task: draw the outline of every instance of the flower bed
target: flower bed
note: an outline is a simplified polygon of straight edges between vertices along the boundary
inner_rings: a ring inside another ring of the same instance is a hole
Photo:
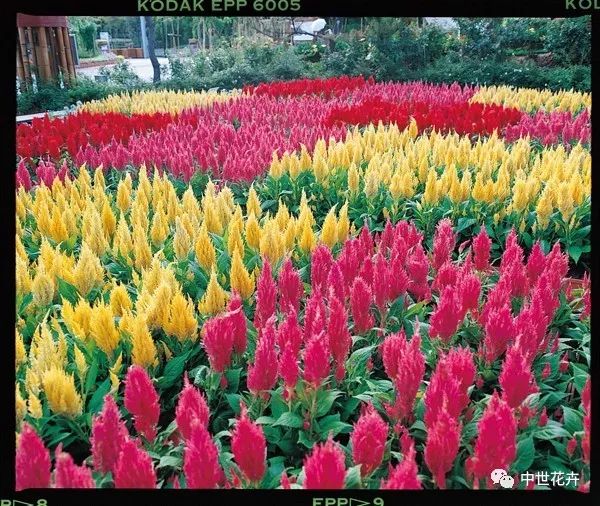
[[[492,480],[494,469],[505,468],[517,489],[545,488],[519,479],[522,473],[564,471],[567,489],[590,489],[591,380],[590,359],[591,148],[589,138],[591,96],[572,93],[412,83],[375,83],[368,79],[348,77],[261,85],[238,94],[140,93],[82,106],[83,112],[60,120],[42,120],[20,130],[16,175],[16,348],[17,488],[260,488],[477,489],[502,488]]]

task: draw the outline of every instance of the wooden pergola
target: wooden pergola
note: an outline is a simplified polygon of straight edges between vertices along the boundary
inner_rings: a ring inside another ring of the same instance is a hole
[[[22,14],[17,14],[18,37],[16,54],[17,68],[17,75],[21,90],[31,89],[34,75],[36,83],[56,81],[62,73],[63,80],[66,84],[76,78],[75,69],[66,16],[34,16]]]

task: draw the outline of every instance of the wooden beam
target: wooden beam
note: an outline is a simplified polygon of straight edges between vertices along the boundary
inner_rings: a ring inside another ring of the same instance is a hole
[[[18,27],[18,33],[19,45],[23,67],[25,82],[28,89],[31,85],[31,73],[29,57],[27,50],[27,46],[26,35],[25,31],[23,27]]]
[[[62,28],[58,27],[56,30],[58,49],[60,64],[63,75],[63,79],[65,83],[70,81],[71,77],[67,61],[63,32]]]
[[[76,74],[74,65],[73,61],[70,38],[68,32],[68,28],[62,27],[61,29],[63,33],[63,38],[65,46],[65,50],[66,54],[68,69],[70,77],[74,80],[76,78]]]
[[[41,60],[40,69],[41,76],[43,80],[50,81],[52,78],[49,55],[49,50],[47,36],[45,27],[39,27],[38,30],[39,44],[39,48],[40,54],[39,59]]]

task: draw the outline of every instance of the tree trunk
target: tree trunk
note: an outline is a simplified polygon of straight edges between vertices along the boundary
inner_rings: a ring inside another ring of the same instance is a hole
[[[156,83],[160,82],[161,77],[160,74],[160,66],[157,58],[155,52],[155,25],[154,20],[152,16],[146,16],[146,26],[148,42],[148,49],[149,57],[151,61],[153,68],[153,82]]]

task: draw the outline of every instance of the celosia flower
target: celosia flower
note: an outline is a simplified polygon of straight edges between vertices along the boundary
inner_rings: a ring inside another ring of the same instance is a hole
[[[382,344],[381,353],[386,373],[394,383],[396,394],[396,399],[394,407],[386,406],[389,415],[394,419],[402,420],[411,414],[416,396],[425,371],[425,360],[420,348],[421,344],[421,339],[417,329],[408,343],[403,329],[398,333],[387,336]]]
[[[46,449],[42,440],[28,423],[24,422],[19,435],[17,444],[15,464],[16,480],[16,490],[18,491],[30,488],[46,488],[50,487],[51,470],[50,452]]]
[[[457,420],[450,415],[445,409],[442,409],[433,425],[428,428],[427,435],[427,439],[424,451],[424,459],[434,478],[436,485],[441,489],[445,489],[445,475],[451,468],[459,449],[461,428]]]
[[[511,289],[512,296],[517,297],[523,297],[527,295],[529,291],[529,282],[525,265],[521,261],[516,259],[504,266],[501,271],[501,276],[506,278]]]
[[[251,482],[257,484],[263,478],[266,467],[266,441],[261,427],[250,420],[248,416],[245,406],[242,406],[241,416],[237,421],[232,436],[231,446],[234,459],[246,479]]]
[[[303,356],[304,368],[304,377],[305,381],[312,384],[315,388],[319,386],[324,379],[329,375],[330,371],[330,362],[329,364],[330,353],[325,333],[322,332],[312,337],[307,343],[306,342]]]
[[[227,306],[227,313],[223,316],[230,321],[233,335],[233,351],[238,354],[242,354],[245,350],[247,345],[247,327],[246,318],[243,309],[241,296],[234,291]]]
[[[490,480],[490,473],[496,468],[509,469],[516,456],[516,434],[517,424],[512,410],[504,400],[502,400],[495,390],[478,424],[478,436],[475,444],[473,456],[467,460],[466,467],[468,475],[472,475],[476,479],[486,478]]]
[[[287,342],[280,355],[278,368],[279,372],[279,376],[283,379],[286,388],[286,392],[291,392],[295,388],[299,374],[299,369],[297,355],[294,351],[293,347]],[[286,397],[289,393],[285,393]]]
[[[310,455],[305,458],[304,465],[304,470],[305,476],[303,484],[303,488],[308,489],[344,489],[345,475],[346,474],[344,453],[337,445],[330,436],[324,444],[316,444],[313,449]]]
[[[303,287],[298,272],[293,268],[291,260],[287,258],[279,274],[278,289],[279,287],[279,307],[281,312],[287,312],[288,307],[291,306],[297,313],[299,306],[300,298],[303,292]]]
[[[128,371],[125,380],[124,406],[134,416],[134,426],[139,434],[143,435],[148,441],[153,441],[156,436],[158,421],[160,414],[159,396],[150,378],[145,370],[141,366],[131,365]]]
[[[584,319],[591,314],[591,298],[590,279],[587,271],[584,275],[583,282],[584,291],[582,297],[584,306],[581,315],[581,319]]]
[[[72,417],[81,414],[82,410],[82,400],[75,386],[74,379],[72,375],[66,373],[63,369],[53,366],[43,374],[42,379],[43,388],[51,410],[56,414],[60,414]]]
[[[446,218],[438,222],[433,240],[433,266],[437,271],[446,261],[450,261],[452,252],[456,244],[456,237],[453,231],[450,219]]]
[[[509,305],[505,305],[497,309],[492,310],[489,315],[485,327],[485,334],[483,346],[485,361],[489,364],[498,358],[506,349],[508,344],[516,337],[515,333],[516,331]]]
[[[177,426],[184,440],[188,440],[191,436],[192,431],[192,427],[197,420],[203,427],[208,428],[210,412],[204,395],[190,383],[186,372],[184,376],[184,386],[180,394],[175,413]]]
[[[370,257],[366,257],[361,259],[362,261],[358,273],[358,277],[362,278],[366,282],[369,287],[373,287],[374,267],[373,262]]]
[[[71,455],[62,451],[62,444],[59,444],[55,453],[54,488],[95,488],[95,483],[93,479],[91,469],[84,466],[76,466]]]
[[[265,257],[263,260],[263,265],[257,285],[256,298],[256,305],[254,321],[256,329],[261,329],[269,318],[275,313],[276,299],[276,286],[272,276],[271,266],[269,260]]]
[[[442,292],[437,306],[430,318],[430,337],[440,337],[445,343],[449,342],[451,337],[455,334],[461,321],[461,300],[459,300],[456,290],[452,287],[447,286]]]
[[[383,459],[388,432],[388,427],[379,414],[370,404],[355,424],[350,437],[352,444],[352,454],[355,465],[361,464],[361,476],[368,476],[380,466]]]
[[[451,262],[445,262],[438,270],[436,276],[432,285],[432,289],[436,290],[441,293],[444,288],[448,286],[454,286],[457,282],[459,271],[457,267]]]
[[[206,321],[203,328],[203,344],[207,354],[211,368],[217,372],[222,373],[229,367],[234,344],[233,323],[230,319],[219,316]]]
[[[429,269],[429,263],[424,250],[421,244],[418,244],[410,255],[407,260],[407,264],[408,273],[412,283],[416,284],[427,283],[427,276]]]
[[[296,311],[291,306],[286,315],[284,320],[280,325],[277,331],[277,343],[280,349],[284,349],[290,346],[296,356],[297,356],[300,351],[303,339],[302,330],[299,324]]]
[[[329,318],[327,328],[327,332],[329,339],[329,346],[335,365],[335,377],[338,382],[343,379],[345,372],[344,364],[349,352],[352,342],[347,323],[347,313],[344,304],[332,294],[328,300],[329,310]]]
[[[354,282],[351,290],[350,299],[354,324],[354,329],[355,333],[360,334],[369,330],[373,327],[374,321],[372,316],[370,313],[370,307],[372,299],[372,293],[369,286],[361,277],[357,277]]]
[[[410,280],[404,268],[405,258],[395,254],[391,259],[388,272],[389,278],[389,299],[393,301],[402,295],[405,294],[410,284]]]
[[[489,268],[489,260],[491,244],[491,240],[488,235],[485,226],[481,226],[480,231],[473,240],[473,248],[475,268],[479,271],[486,272]]]
[[[324,330],[326,322],[326,311],[323,298],[319,290],[314,290],[305,305],[304,328],[304,340],[307,341],[314,336]]]
[[[469,311],[473,313],[477,311],[479,304],[479,298],[481,290],[481,281],[475,274],[471,273],[462,276],[457,284],[458,298],[460,302],[460,314],[464,316]]]
[[[253,362],[248,368],[248,374],[247,381],[248,389],[254,394],[272,389],[276,383],[278,372],[278,365],[277,356],[275,348],[275,316],[272,316],[266,323],[264,328],[259,336]]]
[[[520,406],[528,395],[537,391],[537,386],[529,365],[526,360],[521,351],[515,344],[508,349],[499,379],[500,385],[503,391],[503,397],[511,408],[515,409]]]
[[[590,464],[591,450],[591,383],[591,378],[589,376],[581,393],[581,398],[583,409],[585,413],[583,420],[584,432],[581,443],[582,447],[584,462],[588,465]]]
[[[529,280],[530,285],[533,286],[537,280],[540,274],[544,271],[545,267],[545,257],[541,247],[540,241],[538,239],[533,246],[529,255],[526,266],[527,273]]]
[[[346,289],[346,285],[342,271],[337,261],[332,264],[332,265],[328,275],[326,285],[330,293],[333,292],[334,294],[339,300],[344,301],[346,297],[347,293]]]
[[[285,470],[284,470],[281,475],[280,482],[281,488],[287,490],[291,489],[291,484],[289,479]]]
[[[32,184],[31,177],[23,159],[21,159],[17,166],[16,175],[15,173],[16,179],[17,187],[23,187],[27,191],[31,190]]]
[[[99,415],[94,418],[92,425],[91,443],[92,459],[95,470],[102,473],[113,472],[117,463],[121,449],[129,435],[126,427],[124,423],[120,418],[120,413],[112,395],[105,395],[103,408]]]
[[[137,441],[128,438],[124,441],[119,458],[114,471],[114,480],[115,488],[152,489],[156,488],[156,474],[153,466],[151,457],[141,447]]]
[[[393,274],[388,270],[388,266],[383,255],[379,252],[376,256],[374,268],[372,285],[373,289],[374,300],[381,313],[385,312],[386,304],[390,299],[391,287],[391,278]]]
[[[567,444],[566,451],[569,457],[573,457],[572,456],[576,449],[578,444],[577,439],[573,437],[569,440]]]
[[[311,256],[310,273],[311,271],[311,286],[314,291],[320,291],[322,296],[326,296],[327,281],[331,267],[334,261],[330,249],[324,244],[320,244],[313,252]]]
[[[363,226],[358,237],[358,244],[360,245],[362,257],[369,258],[373,255],[374,244],[373,237],[365,220],[365,222]]]
[[[414,447],[414,443],[408,434],[404,433],[401,437],[403,452],[403,460],[395,467],[390,469],[389,475],[387,481],[382,479],[380,489],[392,489],[419,490],[422,488],[421,483],[418,477],[418,468],[415,459],[416,453]]]
[[[186,480],[187,488],[194,489],[211,489],[216,488],[220,480],[221,474],[221,469],[219,465],[219,457],[218,450],[209,433],[206,427],[198,418],[194,418],[191,422],[184,450],[183,469]]]

